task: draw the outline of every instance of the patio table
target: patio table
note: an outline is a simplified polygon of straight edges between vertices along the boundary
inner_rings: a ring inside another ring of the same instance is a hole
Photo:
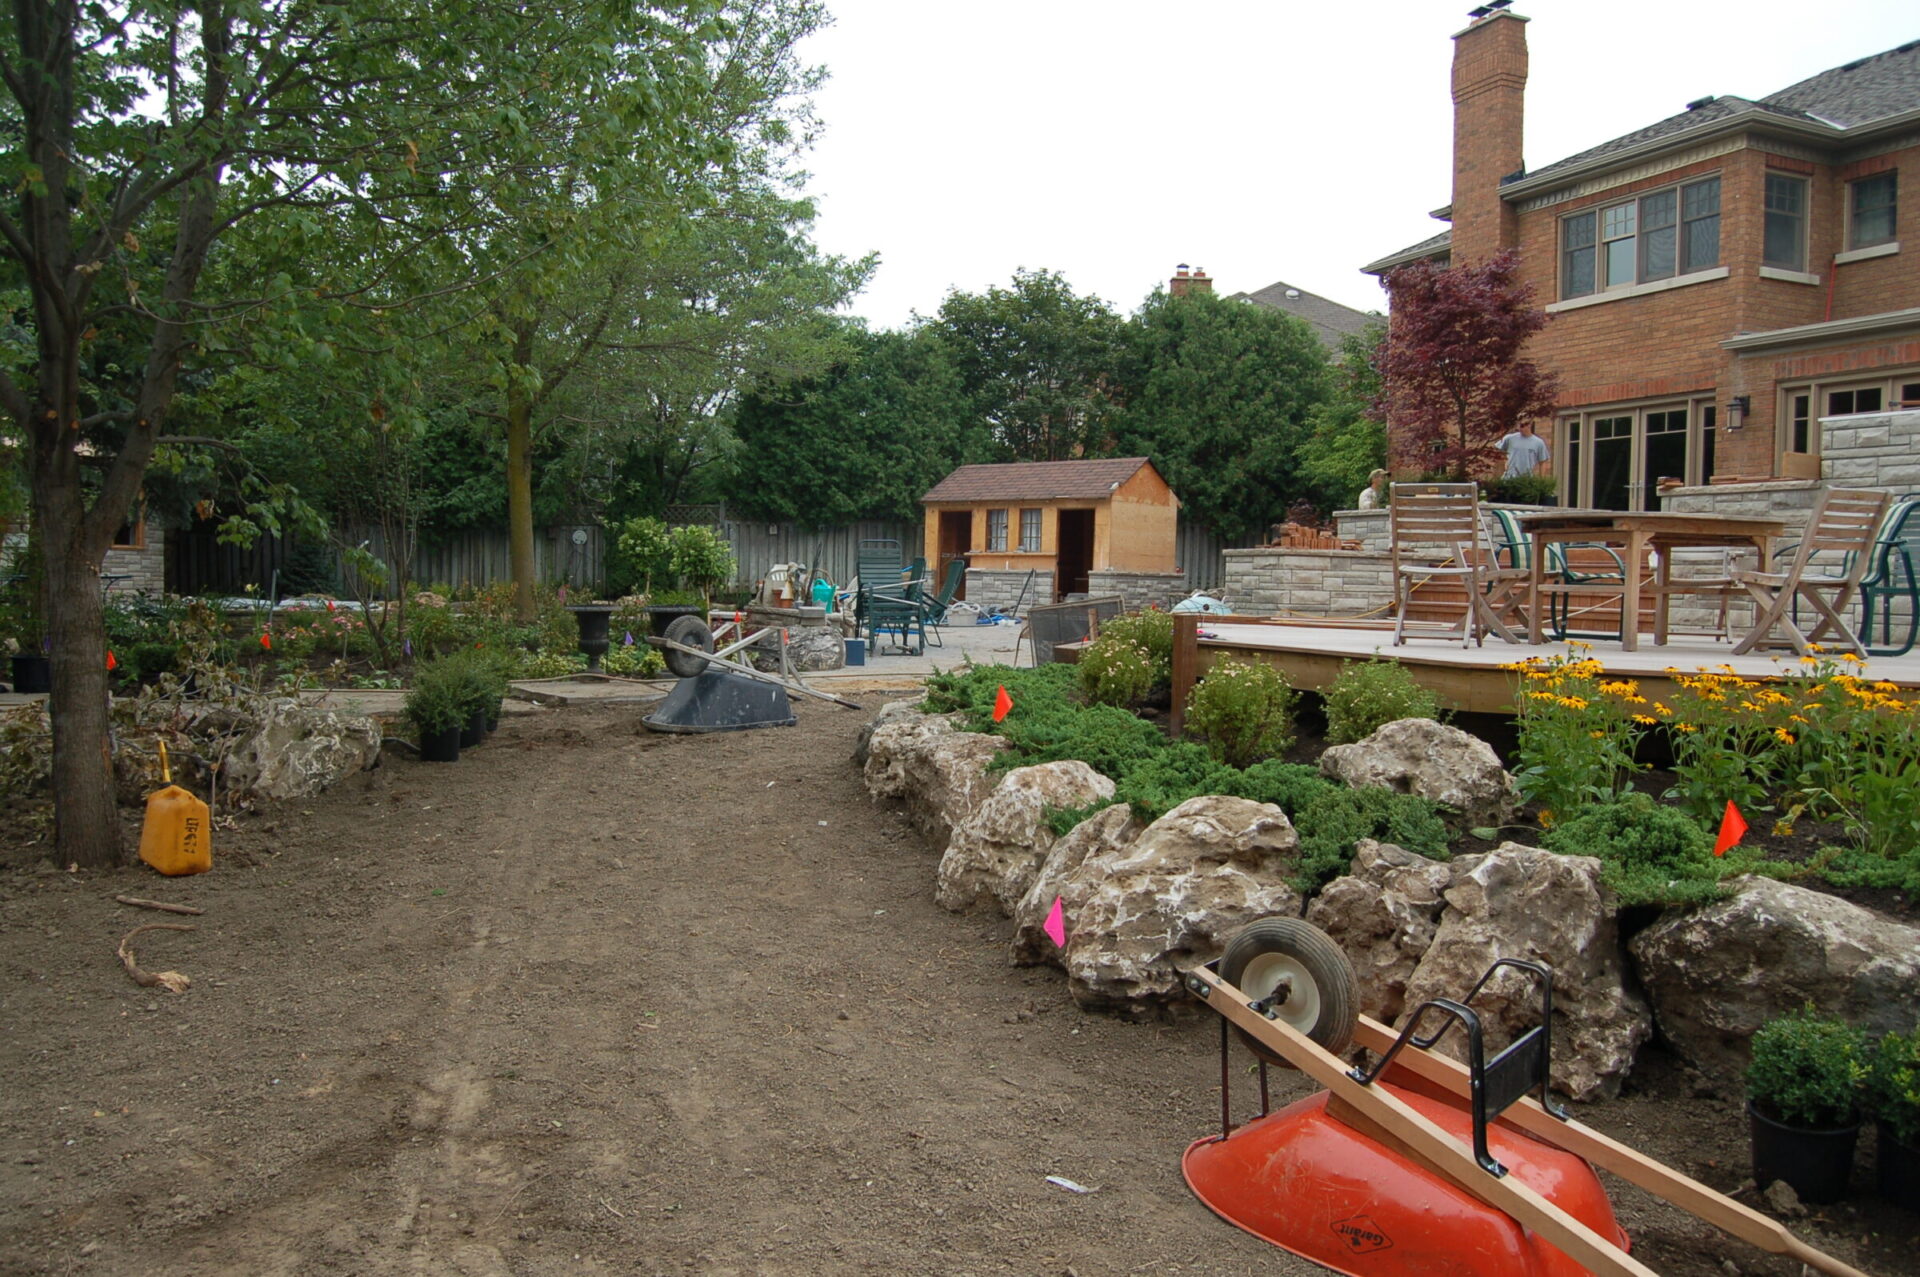
[[[1637,651],[1641,599],[1650,592],[1655,598],[1654,644],[1664,644],[1667,638],[1669,601],[1672,594],[1691,592],[1687,581],[1671,581],[1672,550],[1692,548],[1755,549],[1765,565],[1771,540],[1784,534],[1786,524],[1776,519],[1703,513],[1651,512],[1575,509],[1515,512],[1532,543],[1528,588],[1528,639],[1533,645],[1543,642],[1544,600],[1555,591],[1594,591],[1593,585],[1570,586],[1546,582],[1543,571],[1548,544],[1585,541],[1622,547],[1625,569],[1620,591],[1622,598],[1621,644],[1624,651]],[[1654,582],[1644,582],[1642,567],[1650,550],[1658,556]]]

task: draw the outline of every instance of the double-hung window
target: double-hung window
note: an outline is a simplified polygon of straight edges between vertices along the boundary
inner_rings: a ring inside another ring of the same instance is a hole
[[[1041,511],[1037,509],[1022,509],[1020,513],[1020,531],[1019,550],[1024,553],[1038,553],[1041,548]]]
[[[987,549],[991,552],[1005,552],[1008,548],[1008,511],[1004,509],[990,509],[987,513]]]
[[[1849,187],[1848,249],[1860,249],[1894,241],[1896,236],[1897,204],[1897,172],[1891,171],[1854,181]]]
[[[1807,180],[1799,177],[1770,173],[1765,176],[1763,251],[1763,264],[1790,271],[1805,271],[1806,265]]]
[[[1561,294],[1564,299],[1647,283],[1718,266],[1719,258],[1720,185],[1718,176],[1648,193],[1631,200],[1605,205],[1561,219]]]

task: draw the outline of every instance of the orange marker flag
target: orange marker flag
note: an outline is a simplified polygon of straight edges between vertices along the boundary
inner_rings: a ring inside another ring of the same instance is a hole
[[[1715,847],[1715,856],[1723,856],[1730,849],[1738,844],[1748,829],[1748,825],[1733,802],[1728,800]]]
[[[260,644],[263,649],[270,651],[272,648],[272,641],[269,633],[263,632],[260,636]]]
[[[997,692],[992,718],[995,723],[1002,722],[1013,707],[1013,702],[1004,685],[1000,685]]]
[[[106,669],[111,672],[117,669],[117,661],[113,652],[109,649],[106,654]]]

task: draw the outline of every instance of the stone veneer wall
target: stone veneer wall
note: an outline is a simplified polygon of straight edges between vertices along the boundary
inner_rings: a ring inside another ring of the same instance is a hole
[[[158,596],[165,591],[165,561],[164,534],[158,527],[148,526],[146,546],[139,548],[112,549],[107,552],[102,569],[103,576],[122,576],[128,579],[112,583],[111,593],[128,592],[142,592]]]
[[[1187,595],[1185,572],[1159,573],[1128,572],[1109,569],[1092,571],[1089,575],[1088,594],[1095,597],[1118,595],[1123,598],[1126,611],[1138,611],[1154,605],[1165,610]]]
[[[1358,542],[1360,549],[1383,554],[1389,550],[1388,510],[1384,509],[1369,510],[1348,510],[1335,512],[1334,517],[1338,534],[1341,538]]]
[[[1225,550],[1224,594],[1238,614],[1257,616],[1284,614],[1335,616],[1386,615],[1393,597],[1390,563],[1386,555],[1369,551],[1284,549],[1276,547]]]
[[[1902,493],[1920,490],[1920,410],[1822,418],[1822,477],[1835,487],[1882,489]]]
[[[1022,608],[1052,603],[1054,591],[1054,573],[1050,571],[1035,571],[1029,584],[1029,571],[1002,571],[969,567],[966,574],[966,601],[980,608],[983,613],[999,612],[1009,615],[1020,599],[1022,587],[1026,587]]]
[[[1694,486],[1667,490],[1661,497],[1661,508],[1667,511],[1776,518],[1786,525],[1783,541],[1797,541],[1803,534],[1812,508],[1823,486],[1815,480],[1776,480],[1767,482]],[[1679,596],[1672,601],[1669,626],[1678,632],[1717,633],[1720,627],[1718,597],[1710,595]],[[1704,549],[1675,551],[1673,576],[1723,576],[1729,568],[1726,551]],[[1735,639],[1756,620],[1752,604],[1743,592],[1734,596],[1729,605],[1728,626]],[[1755,555],[1749,552],[1734,552],[1734,566],[1753,568]]]

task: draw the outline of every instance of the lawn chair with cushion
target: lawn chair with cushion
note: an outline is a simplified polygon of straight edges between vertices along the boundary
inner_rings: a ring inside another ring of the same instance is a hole
[[[1616,549],[1597,542],[1555,542],[1547,545],[1544,575],[1558,585],[1584,588],[1557,589],[1549,593],[1546,620],[1556,640],[1571,638],[1619,638],[1620,630],[1617,624],[1611,632],[1574,630],[1570,627],[1576,614],[1581,615],[1594,611],[1596,603],[1583,604],[1576,613],[1571,596],[1577,594],[1624,599],[1625,564]],[[1495,561],[1501,568],[1530,573],[1534,543],[1511,508],[1491,507],[1497,539],[1492,547]],[[1574,566],[1568,552],[1587,555],[1588,568]]]
[[[1758,647],[1790,647],[1804,655],[1816,644],[1865,656],[1865,646],[1843,617],[1869,571],[1891,496],[1886,492],[1835,489],[1826,490],[1813,510],[1806,534],[1783,572],[1743,571],[1732,574],[1733,586],[1745,590],[1756,602],[1758,620],[1732,651],[1741,655]],[[1798,602],[1808,603],[1818,621],[1811,630],[1803,630],[1794,616]],[[1817,567],[1815,556],[1824,556]]]
[[[1916,568],[1920,566],[1920,500],[1910,495],[1895,499],[1889,507],[1874,546],[1868,573],[1861,579],[1862,613],[1860,637],[1868,643],[1868,656],[1905,656],[1920,638],[1920,579],[1916,579]],[[1880,622],[1880,646],[1872,646],[1875,619]],[[1895,602],[1905,599],[1904,615],[1896,615]],[[1896,624],[1904,629],[1903,637],[1894,638]]]
[[[1528,575],[1525,570],[1496,563],[1483,520],[1477,484],[1399,483],[1390,486],[1389,519],[1390,561],[1394,583],[1396,616],[1393,644],[1403,646],[1408,636],[1408,617],[1416,586],[1436,578],[1457,580],[1465,591],[1465,604],[1460,623],[1441,632],[1447,637],[1459,637],[1463,646],[1483,642],[1488,631],[1513,644],[1521,641],[1502,618],[1516,613]]]
[[[927,637],[937,646],[943,645],[937,627],[946,623],[946,618],[965,573],[966,563],[965,559],[954,559],[949,564],[945,578],[936,593],[922,600],[922,614],[923,626],[930,625],[937,628],[927,632]]]

